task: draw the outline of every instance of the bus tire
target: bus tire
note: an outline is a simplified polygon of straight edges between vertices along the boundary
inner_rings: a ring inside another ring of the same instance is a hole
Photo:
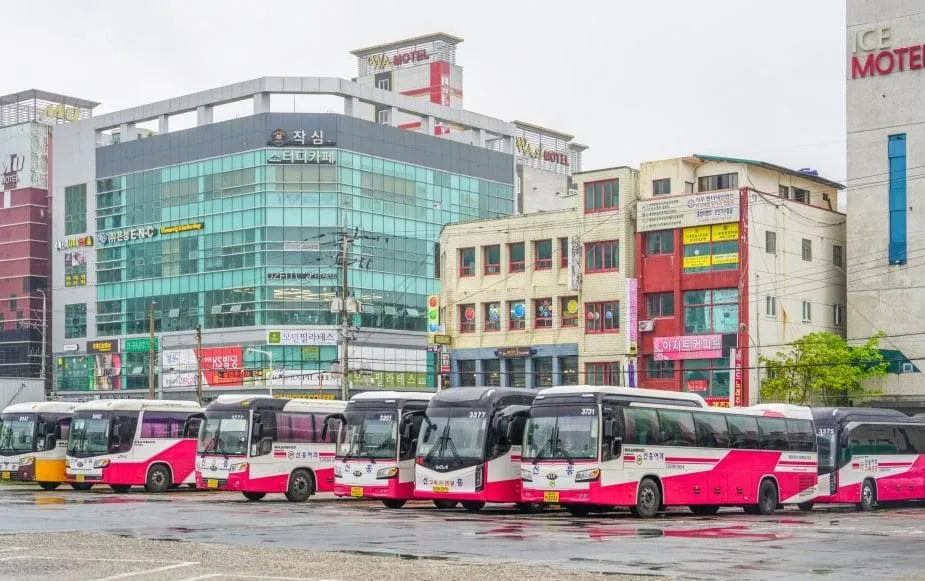
[[[873,481],[870,479],[866,479],[862,485],[860,493],[860,500],[857,506],[858,510],[866,512],[872,511],[876,505],[876,488]]]
[[[110,487],[114,492],[119,493],[125,493],[129,491],[131,487],[131,485],[120,485],[112,484],[114,485],[110,485]]]
[[[656,516],[661,506],[662,501],[660,488],[654,479],[647,477],[640,482],[637,492],[636,515],[640,518],[652,518]]]
[[[81,482],[74,482],[70,483],[71,487],[75,490],[82,491],[89,491],[93,487],[93,483]]]
[[[761,483],[759,487],[757,509],[758,514],[765,515],[772,515],[779,505],[779,495],[777,485],[769,478],[765,478]]]
[[[40,488],[47,491],[51,491],[55,490],[59,487],[60,483],[54,482],[39,482],[38,484]]]
[[[406,500],[402,499],[383,499],[382,501],[384,506],[389,509],[400,509],[406,504]]]
[[[268,493],[260,492],[243,492],[244,497],[249,501],[254,502],[262,500],[266,495]]]
[[[805,502],[801,503],[798,503],[797,506],[800,511],[807,512],[812,511],[814,504],[813,502]]]
[[[169,488],[171,484],[171,474],[169,469],[163,464],[155,464],[149,467],[145,485],[145,489],[150,493],[158,494],[166,492]]]
[[[290,476],[288,489],[285,494],[286,498],[291,502],[305,502],[314,492],[314,479],[311,473],[305,469],[297,469]]]
[[[692,513],[697,516],[713,516],[717,514],[719,510],[719,505],[691,505],[689,507]]]
[[[484,507],[486,503],[481,501],[463,501],[462,505],[465,510],[471,513],[475,513],[480,511]]]
[[[455,509],[459,502],[450,500],[434,499],[433,502],[436,508],[443,510]]]
[[[539,512],[543,510],[544,506],[542,503],[535,503],[524,502],[516,504],[516,508],[520,513],[525,514],[534,514]]]
[[[583,517],[588,516],[591,512],[592,507],[590,505],[582,504],[569,504],[564,506],[567,512],[576,517]]]

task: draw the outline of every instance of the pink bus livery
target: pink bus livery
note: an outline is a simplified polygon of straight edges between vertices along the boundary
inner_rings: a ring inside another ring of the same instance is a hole
[[[416,458],[414,492],[416,498],[433,500],[440,508],[450,508],[458,502],[471,513],[482,509],[486,503],[514,503],[525,511],[532,506],[521,502],[520,458],[522,431],[535,391],[510,388],[467,387],[450,389],[439,392],[430,400],[419,436]]]
[[[88,489],[97,483],[109,485],[116,492],[123,492],[136,485],[143,485],[149,492],[161,493],[176,485],[194,483],[196,437],[202,417],[202,409],[196,402],[164,400],[128,400],[98,400],[81,403],[74,409],[67,446],[65,473],[68,482],[78,489]]]
[[[721,506],[742,506],[750,514],[770,514],[781,504],[802,503],[816,495],[816,450],[810,409],[793,406],[761,406],[757,408],[711,408],[696,394],[613,387],[572,386],[543,389],[534,401],[524,435],[522,501],[561,504],[575,516],[627,506],[636,516],[650,518],[667,506],[688,506],[697,515],[715,514]]]
[[[414,497],[414,459],[420,430],[426,408],[434,394],[420,392],[370,391],[353,396],[346,407],[338,436],[337,453],[334,469],[335,477],[335,496],[380,499],[386,507],[397,509]]]
[[[284,494],[291,502],[303,502],[317,492],[330,492],[334,490],[334,463],[337,423],[330,420],[341,417],[347,402],[340,401],[305,399],[279,399],[268,396],[248,395],[222,395],[209,404],[205,411],[205,420],[200,434],[196,463],[196,486],[203,489],[239,491],[249,500],[258,501],[270,493]]]

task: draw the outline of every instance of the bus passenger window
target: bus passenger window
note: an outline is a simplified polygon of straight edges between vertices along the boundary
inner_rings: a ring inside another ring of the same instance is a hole
[[[761,450],[769,450],[788,451],[790,448],[790,444],[787,431],[786,420],[782,418],[760,417],[757,420],[759,431],[759,445]]]
[[[629,444],[648,445],[654,445],[658,443],[659,439],[659,425],[656,410],[634,407],[628,407],[624,409],[626,432],[625,443]]]
[[[730,415],[727,418],[731,443],[731,447],[735,449],[758,449],[758,427],[756,417],[737,415]]]
[[[729,448],[729,434],[724,414],[702,412],[704,413],[694,413],[694,418],[697,436],[697,446],[707,448]]]

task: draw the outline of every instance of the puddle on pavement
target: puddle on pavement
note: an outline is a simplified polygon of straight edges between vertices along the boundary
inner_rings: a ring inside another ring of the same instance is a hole
[[[382,557],[396,558],[403,560],[418,560],[449,561],[453,558],[445,556],[418,555],[403,553],[396,553],[384,551],[373,551],[352,550],[338,551],[338,552],[344,554],[363,556]]]

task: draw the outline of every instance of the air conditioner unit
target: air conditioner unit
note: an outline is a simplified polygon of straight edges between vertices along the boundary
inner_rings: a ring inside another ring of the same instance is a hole
[[[902,363],[902,373],[910,373],[914,372],[914,367],[912,363],[910,362],[906,362]]]
[[[654,331],[654,320],[640,320],[638,324],[638,328],[640,332],[650,332]]]

